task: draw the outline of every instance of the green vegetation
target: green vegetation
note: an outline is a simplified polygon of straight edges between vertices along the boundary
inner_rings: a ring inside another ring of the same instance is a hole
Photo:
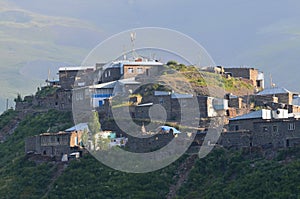
[[[12,120],[16,117],[17,113],[12,109],[10,109],[6,111],[1,115],[0,116],[0,130]]]
[[[139,174],[126,173],[114,170],[107,167],[102,164],[89,155],[88,155],[78,161],[73,161],[58,180],[54,184],[54,189],[49,194],[49,198],[70,198],[74,197],[79,198],[147,198],[165,198],[165,195],[168,193],[169,187],[173,182],[172,178],[175,173],[176,168],[179,164],[181,160],[178,161],[166,168],[151,173]]]
[[[0,169],[0,178],[1,176],[0,185],[0,192],[1,198],[41,198],[45,193],[48,184],[50,183],[51,179],[55,174],[57,170],[57,166],[51,162],[45,163],[36,163],[27,159],[23,154],[22,156],[16,157],[10,162]]]
[[[71,112],[62,112],[51,110],[50,111],[33,115],[28,116],[20,122],[18,126],[14,132],[14,134],[9,137],[8,140],[1,144],[0,145],[0,168],[6,164],[9,161],[17,157],[24,155],[24,141],[26,137],[46,132],[49,127],[51,132],[55,132],[66,129],[73,125],[72,123]],[[11,110],[10,114],[17,114]],[[0,122],[2,124],[2,117]],[[8,119],[6,118],[4,121]],[[8,117],[9,115],[5,116]]]
[[[55,132],[59,130],[63,130],[73,125],[71,114],[70,112],[62,112],[51,110],[50,111],[28,116],[20,122],[13,135],[10,136],[4,143],[0,144],[0,188],[0,196],[6,198],[41,198],[45,191],[47,186],[57,169],[57,165],[50,162],[48,163],[36,163],[28,160],[24,153],[24,141],[26,137],[46,132],[50,126],[51,131]],[[1,124],[6,121],[17,113],[11,109],[0,116],[0,122]]]
[[[20,93],[18,93],[16,99],[15,97],[14,102],[22,102],[23,100]]]
[[[197,161],[189,176],[187,183],[179,190],[179,198],[297,198],[300,193],[300,158],[299,147],[298,149],[284,150],[278,153],[277,158],[268,161],[261,153],[255,152],[245,154],[240,151],[227,151],[223,149],[216,149],[205,158]],[[291,157],[295,158],[291,161]]]
[[[188,66],[181,64],[180,64],[175,61],[169,61],[167,64],[168,67],[174,70],[178,71],[195,87],[217,87],[225,89],[228,92],[233,92],[240,91],[244,89],[251,91],[253,91],[254,87],[249,83],[242,80],[243,79],[235,78],[226,78],[226,77],[219,74],[208,72],[203,71],[199,71],[199,69],[194,66]]]
[[[0,145],[0,198],[165,198],[170,186],[175,183],[179,176],[178,171],[179,165],[186,160],[187,155],[165,168],[154,172],[142,174],[132,174],[113,170],[104,165],[86,153],[83,158],[69,162],[64,170],[63,163],[41,161],[41,159],[33,159],[29,156],[24,155],[24,138],[44,132],[51,126],[51,132],[66,129],[72,125],[71,113],[50,110],[50,111],[29,116],[22,120],[12,136],[5,142]],[[205,158],[196,160],[187,180],[178,191],[178,198],[297,198],[300,193],[300,148],[276,151],[262,151],[258,150],[246,151],[233,151],[220,148],[216,148]],[[12,109],[0,116],[0,125],[16,114]]]
[[[42,87],[40,90],[39,87],[36,93],[36,96],[42,98],[46,97],[46,96],[55,94],[56,90],[58,89],[57,87],[45,86],[46,87]]]

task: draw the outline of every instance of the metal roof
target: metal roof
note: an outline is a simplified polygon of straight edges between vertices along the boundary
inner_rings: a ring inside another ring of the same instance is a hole
[[[191,94],[186,94],[172,93],[171,98],[174,99],[182,99],[193,98],[193,95]]]
[[[171,92],[165,91],[154,91],[154,95],[157,96],[166,96],[171,95]]]
[[[108,82],[94,85],[89,86],[89,88],[93,89],[93,88],[97,89],[106,88],[110,89],[109,88],[113,89],[115,87],[116,83],[116,81],[110,81],[112,82]]]
[[[280,87],[270,87],[272,88],[267,88],[262,91],[256,94],[259,95],[269,95],[280,94],[291,93],[290,91],[284,88]]]
[[[70,128],[65,130],[65,132],[82,131],[86,130],[85,129],[89,131],[88,124],[86,123],[80,123]]]
[[[263,114],[267,111],[271,111],[269,110],[257,110],[259,111],[254,111],[247,114],[246,114],[239,116],[229,119],[231,121],[239,120],[250,119],[256,119],[263,118]]]
[[[172,129],[173,130],[173,134],[175,134],[182,133],[180,131],[173,127],[169,126],[161,126],[158,128],[164,131],[170,131]]]
[[[133,78],[122,79],[118,80],[118,82],[125,85],[128,84],[135,84],[139,85],[141,83],[137,81],[136,82],[134,76]]]
[[[152,106],[154,104],[152,103],[147,103],[143,104],[139,104],[138,107]]]
[[[95,70],[95,66],[71,66],[67,67],[61,67],[60,66],[59,71],[77,71],[91,69]]]

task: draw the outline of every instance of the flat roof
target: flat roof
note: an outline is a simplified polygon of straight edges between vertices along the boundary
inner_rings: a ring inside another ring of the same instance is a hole
[[[152,103],[146,103],[142,104],[139,104],[138,107],[152,106],[154,104]]]
[[[94,85],[89,86],[89,88],[94,89],[98,89],[102,88],[113,89],[115,87],[116,81],[110,81],[112,82],[108,82]]]
[[[117,81],[122,84],[140,84],[140,82],[136,81],[134,77],[132,78],[123,79],[117,80]]]
[[[77,71],[91,69],[95,70],[95,66],[69,66],[65,67],[61,67],[60,66],[59,71]]]
[[[72,127],[65,130],[65,132],[82,131],[86,129],[89,130],[88,125],[87,123],[80,123]]]
[[[267,88],[262,91],[256,94],[259,95],[267,95],[280,94],[291,93],[290,91],[282,87],[270,87],[272,88]]]
[[[259,111],[255,111],[239,116],[229,119],[231,121],[239,120],[250,119],[255,119],[262,118],[263,114],[263,111],[261,110],[257,110]]]

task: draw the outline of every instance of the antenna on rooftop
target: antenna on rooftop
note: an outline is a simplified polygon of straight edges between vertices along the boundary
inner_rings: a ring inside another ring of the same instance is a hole
[[[6,102],[6,112],[8,110],[8,106],[9,100],[7,97]]]
[[[201,54],[199,54],[199,60],[198,65],[200,68],[201,64]]]
[[[49,82],[50,78],[51,72],[49,67],[48,69],[48,79],[47,79]]]
[[[134,59],[135,57],[135,51],[134,46],[135,48],[135,42],[134,44],[136,37],[136,32],[132,32],[130,33],[132,48],[132,52]]]
[[[275,83],[273,83],[272,76],[270,73],[270,84],[271,88],[274,88],[275,87]]]
[[[123,49],[123,60],[126,60],[127,56],[126,58],[126,48],[124,44]]]

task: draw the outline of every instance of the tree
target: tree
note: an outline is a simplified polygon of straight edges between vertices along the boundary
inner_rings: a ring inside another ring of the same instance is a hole
[[[93,135],[94,135],[100,131],[100,127],[101,127],[99,120],[99,116],[97,111],[93,111],[91,120],[90,121],[88,124],[90,130]]]
[[[98,112],[97,111],[93,111],[92,114],[92,116],[89,123],[88,124],[91,134],[93,144],[93,148],[95,149],[96,143],[96,135],[100,130],[101,125],[100,125]]]
[[[18,97],[13,100],[16,102],[22,102],[23,101],[20,93],[18,93],[17,96]]]

